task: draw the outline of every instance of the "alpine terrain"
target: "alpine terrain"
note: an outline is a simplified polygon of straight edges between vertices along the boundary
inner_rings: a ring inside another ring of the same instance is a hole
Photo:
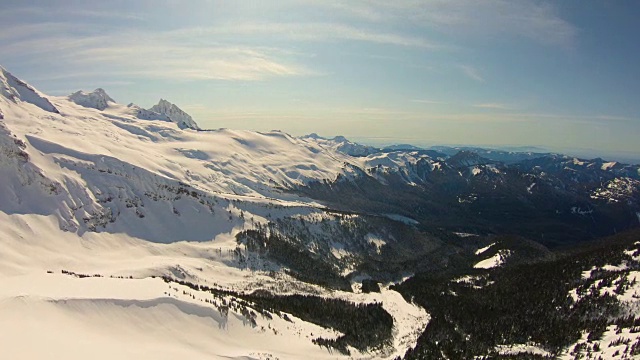
[[[555,358],[562,359],[637,358],[640,349],[640,166],[599,159],[582,159],[555,153],[402,145],[381,148],[355,143],[341,136],[326,139],[316,134],[296,137],[280,131],[260,132],[226,129],[202,129],[191,116],[164,98],[150,108],[116,102],[104,89],[50,97],[0,67],[0,347],[3,359],[337,359],[476,359]]]

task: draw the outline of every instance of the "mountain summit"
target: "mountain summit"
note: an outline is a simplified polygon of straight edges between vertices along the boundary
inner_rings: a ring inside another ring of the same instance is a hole
[[[90,108],[94,108],[100,110],[106,109],[109,105],[109,103],[116,103],[102,88],[98,88],[92,92],[86,93],[81,90],[69,95],[69,100],[81,106]]]
[[[192,117],[175,105],[162,98],[158,104],[148,109],[144,109],[131,103],[128,107],[137,110],[136,116],[141,119],[148,120],[161,120],[176,123],[182,129],[188,128],[198,130],[199,128],[197,124]],[[98,88],[91,92],[87,93],[83,91],[78,91],[68,96],[68,99],[72,102],[83,107],[96,109],[102,111],[108,108],[112,104],[116,104],[115,100],[108,95],[103,88]]]
[[[175,105],[164,99],[160,99],[159,103],[148,110],[165,115],[173,122],[177,123],[181,129],[190,128],[190,129],[199,130],[198,124],[194,121],[192,117]]]

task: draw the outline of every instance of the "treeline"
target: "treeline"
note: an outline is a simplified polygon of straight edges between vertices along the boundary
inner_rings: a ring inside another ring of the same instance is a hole
[[[262,292],[247,295],[243,295],[242,298],[251,302],[259,308],[265,309],[271,312],[287,312],[303,320],[320,326],[334,329],[344,334],[334,340],[319,338],[313,341],[320,345],[332,347],[348,355],[347,345],[362,351],[374,349],[389,345],[392,339],[393,317],[383,309],[381,303],[363,304],[357,304],[344,300],[305,295],[289,295],[283,296]]]
[[[245,230],[236,235],[237,242],[245,244],[248,251],[254,252],[265,255],[279,263],[288,267],[292,270],[288,273],[304,282],[308,282],[331,288],[347,291],[351,291],[350,282],[345,278],[339,275],[337,269],[329,263],[320,258],[314,257],[310,251],[300,244],[294,242],[275,232],[267,233],[265,229],[259,230]]]
[[[365,273],[375,278],[391,281],[399,274],[407,272],[417,272],[417,269],[441,270],[459,262],[463,256],[455,244],[444,244],[446,238],[452,237],[454,241],[459,240],[458,236],[443,234],[436,229],[428,233],[417,229],[413,226],[381,216],[342,213],[330,210],[318,216],[305,218],[291,217],[277,219],[266,224],[253,224],[256,228],[239,232],[236,236],[237,244],[243,244],[250,253],[269,258],[290,269],[293,276],[303,281],[346,291],[352,291],[348,275],[343,275],[346,269],[355,273]]]
[[[425,307],[433,317],[418,340],[415,348],[407,352],[405,359],[465,359],[488,354],[498,355],[494,350],[497,345],[536,343],[554,356],[580,339],[582,331],[588,331],[590,340],[597,340],[621,313],[615,294],[626,291],[633,280],[625,278],[624,272],[594,272],[593,277],[601,280],[602,286],[594,286],[594,279],[582,279],[582,271],[608,264],[617,265],[624,261],[630,269],[637,268],[638,264],[623,252],[640,238],[640,231],[635,231],[618,236],[560,257],[556,260],[492,270],[488,275],[488,285],[478,288],[454,282],[451,277],[420,274],[400,285],[393,287],[407,299]],[[616,284],[614,294],[600,292],[599,287]],[[578,289],[578,300],[574,300],[569,293],[574,289]],[[626,322],[635,324],[635,319]]]
[[[348,346],[364,351],[382,348],[390,344],[392,340],[393,318],[379,303],[359,304],[339,299],[332,299],[309,295],[277,295],[264,291],[259,291],[252,293],[240,293],[192,283],[182,280],[177,280],[164,276],[163,280],[168,283],[177,283],[197,291],[208,292],[221,299],[225,296],[230,296],[236,299],[229,302],[223,301],[223,305],[238,309],[254,323],[256,318],[253,309],[267,319],[274,314],[290,322],[286,312],[304,321],[335,330],[344,334],[335,339],[315,338],[314,343],[321,346],[335,349],[345,354],[349,354]]]

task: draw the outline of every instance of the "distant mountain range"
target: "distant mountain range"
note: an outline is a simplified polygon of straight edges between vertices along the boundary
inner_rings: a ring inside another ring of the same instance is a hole
[[[44,94],[0,67],[0,253],[0,306],[0,321],[31,311],[38,315],[31,330],[16,333],[16,343],[30,332],[46,338],[50,319],[62,319],[73,334],[105,334],[106,344],[118,344],[120,333],[109,329],[129,328],[148,322],[182,353],[197,341],[194,357],[278,358],[409,358],[562,358],[585,353],[614,356],[612,349],[623,343],[629,356],[636,354],[638,294],[637,276],[640,215],[640,166],[599,159],[583,159],[554,153],[440,146],[426,149],[404,144],[380,148],[355,143],[341,136],[326,139],[315,134],[296,137],[280,131],[202,130],[192,117],[164,98],[151,108],[119,104],[102,89],[57,97]],[[163,326],[166,322],[193,338],[171,337]],[[72,345],[65,343],[55,357],[68,357]]]

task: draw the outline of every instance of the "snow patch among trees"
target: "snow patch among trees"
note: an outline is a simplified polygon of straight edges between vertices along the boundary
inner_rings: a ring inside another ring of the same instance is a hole
[[[484,247],[477,250],[476,249],[475,255],[479,255],[483,253],[493,246],[496,243],[492,243]]]
[[[488,269],[496,267],[501,266],[511,254],[511,250],[506,250],[502,249],[504,250],[499,250],[496,254],[490,257],[475,264],[473,268],[482,269]]]

